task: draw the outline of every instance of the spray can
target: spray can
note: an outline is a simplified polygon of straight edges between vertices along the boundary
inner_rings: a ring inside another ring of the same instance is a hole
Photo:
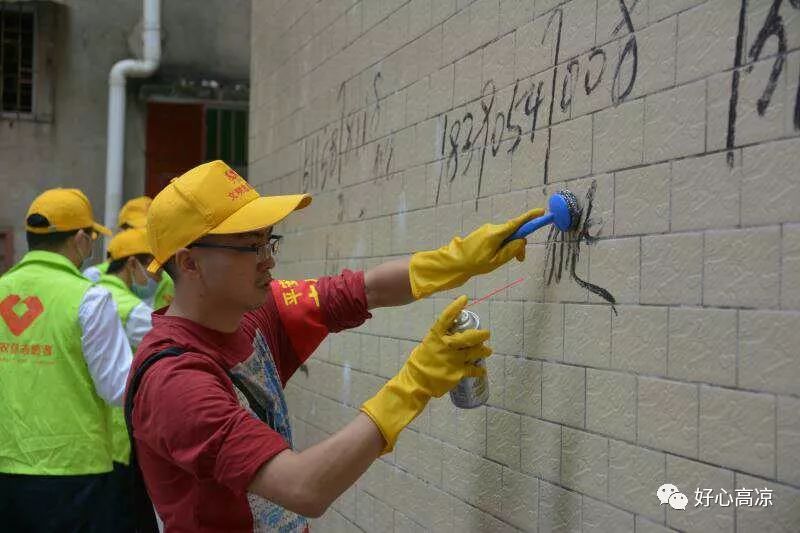
[[[481,377],[466,377],[462,379],[454,389],[450,391],[451,400],[455,406],[464,409],[470,409],[478,407],[485,404],[488,400],[489,394],[489,385],[487,376]],[[468,310],[462,310],[457,318],[451,331],[454,333],[472,329],[477,329],[480,325],[480,320],[477,314]],[[485,369],[485,363],[482,359],[472,363]]]

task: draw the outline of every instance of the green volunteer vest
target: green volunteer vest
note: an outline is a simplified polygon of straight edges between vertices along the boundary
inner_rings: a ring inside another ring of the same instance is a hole
[[[142,300],[137,297],[120,278],[115,275],[109,274],[103,274],[97,284],[102,286],[110,292],[115,303],[123,326],[126,325],[129,315],[136,306],[142,303]]]
[[[95,266],[96,269],[102,273],[100,274],[106,274],[109,267],[110,262],[109,261],[105,261],[96,265]]]
[[[156,310],[160,309],[170,304],[174,296],[175,291],[174,287],[174,283],[171,277],[164,270],[163,272],[155,293],[153,309]]]
[[[133,309],[142,302],[119,277],[109,274],[103,274],[98,282],[98,284],[109,290],[116,305],[123,328],[127,325],[128,318]],[[130,454],[130,444],[126,427],[123,408],[119,407],[108,406],[109,420],[111,433],[112,459],[118,463],[129,464]],[[136,347],[131,344],[131,348],[135,351]]]
[[[92,285],[67,258],[59,254],[43,251],[31,251],[16,265],[0,278],[0,436],[0,472],[33,475],[77,475],[110,472],[112,465],[106,403],[97,394],[83,354],[81,341],[82,331],[78,316],[79,307],[85,293]]]

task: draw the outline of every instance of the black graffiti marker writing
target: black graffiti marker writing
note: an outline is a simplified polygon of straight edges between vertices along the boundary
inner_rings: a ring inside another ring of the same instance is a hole
[[[628,8],[625,3],[625,0],[619,0],[619,5],[623,18],[624,25],[626,26],[630,36],[623,49],[615,69],[612,86],[612,100],[615,105],[625,100],[632,90],[636,81],[638,65],[638,48],[634,29]],[[621,69],[623,65],[628,57],[630,57],[630,76],[627,84],[623,90],[620,90],[620,81]],[[636,2],[633,2],[631,8],[635,6]]]
[[[493,80],[489,80],[484,86],[482,93],[480,104],[483,112],[483,118],[481,128],[476,136],[476,140],[482,131],[484,136],[482,146],[479,172],[478,177],[478,184],[475,199],[475,209],[477,210],[479,197],[480,197],[487,145],[489,137],[489,124],[493,106],[495,100],[496,88]],[[486,101],[487,91],[491,86],[491,100],[487,103]]]
[[[777,39],[778,53],[775,57],[770,75],[764,91],[757,102],[757,111],[762,117],[768,107],[784,65],[787,46],[783,20],[779,12],[783,0],[774,0],[764,23],[757,35],[749,52],[750,59],[754,62],[759,60],[765,44],[768,39],[773,36]],[[746,71],[751,72],[753,68],[752,63]]]
[[[574,91],[574,79],[579,76],[580,68],[579,62],[576,58],[567,63],[565,76],[562,85],[562,93],[560,103],[561,112],[567,112],[570,108],[572,103]]]
[[[459,157],[459,138],[461,131],[461,124],[460,120],[455,120],[451,126],[449,135],[450,147],[450,154],[447,161],[448,172],[452,167],[452,173],[449,178],[450,183],[454,180],[458,171]]]
[[[734,159],[733,149],[735,145],[735,126],[737,117],[738,91],[740,80],[740,66],[741,68],[744,52],[744,41],[745,23],[747,7],[747,0],[741,0],[735,53],[731,84],[731,96],[729,102],[729,109],[726,142],[726,146],[727,152],[726,157],[729,167],[733,167]]]
[[[442,136],[440,142],[441,149],[440,153],[440,157],[443,159],[445,155],[445,145],[448,122],[448,118],[446,114],[444,116],[444,124],[442,130]],[[444,172],[445,172],[444,168],[445,166],[443,160],[439,166],[440,168],[439,175],[435,197],[434,205],[438,205],[441,189],[441,184]]]
[[[794,116],[793,118],[794,128],[800,131],[800,76],[799,74],[795,98]],[[789,0],[791,5],[796,9],[800,9],[800,0]]]
[[[495,116],[491,137],[491,148],[492,156],[496,157],[501,145],[503,132],[505,127],[505,113],[502,111],[498,111]],[[497,128],[499,123],[499,129]]]
[[[378,82],[383,79],[380,71],[375,74],[373,78],[373,95],[375,99],[375,108],[370,118],[370,132],[376,132],[380,123],[381,115],[381,100],[378,89]]]
[[[542,38],[541,44],[543,44],[548,30],[553,22],[553,19],[557,14],[559,19],[556,37],[556,44],[554,58],[554,65],[551,88],[550,102],[551,102],[548,119],[548,135],[544,169],[544,184],[548,183],[549,170],[550,148],[552,135],[552,131],[550,127],[552,124],[553,106],[554,107],[557,70],[560,48],[563,19],[563,13],[560,8],[553,11],[548,21],[547,27]]]
[[[760,60],[765,44],[771,37],[775,37],[777,45],[777,50],[765,88],[756,103],[756,110],[760,116],[764,116],[769,106],[776,88],[785,63],[787,51],[787,41],[784,21],[780,13],[780,9],[783,4],[783,0],[773,0],[767,15],[762,26],[757,33],[748,53],[750,62],[746,69],[746,73],[751,73],[754,67],[754,63]],[[729,105],[726,145],[728,165],[732,167],[734,160],[733,150],[735,146],[736,124],[738,112],[738,92],[744,55],[745,24],[747,16],[747,0],[741,0],[738,27],[737,40],[731,84],[731,94]],[[799,80],[795,103],[793,121],[794,128],[800,130],[800,82]],[[789,0],[789,4],[796,9],[800,9],[800,0]]]
[[[340,106],[340,117],[336,147],[340,151],[342,147],[342,138],[344,134],[345,104],[345,82],[341,83],[337,96],[337,100]],[[337,163],[337,184],[341,186],[342,161],[342,157],[339,155]],[[348,127],[348,134],[349,132],[349,125]]]
[[[633,0],[631,3],[629,8],[625,6],[623,1],[621,8],[626,10],[624,11],[628,13],[628,18],[623,15],[623,19],[617,24],[612,32],[612,37],[616,35],[621,30],[623,26],[627,26],[630,32],[633,33],[632,25],[629,24],[630,20],[631,20],[629,14],[630,12],[634,11],[638,4],[639,0]]]
[[[597,87],[601,81],[603,76],[606,63],[606,52],[602,49],[595,49],[590,54],[588,58],[588,66],[584,78],[584,89],[587,96],[591,94]],[[599,72],[596,79],[592,82],[590,82],[590,75],[592,62],[596,57],[600,57],[602,61]]]
[[[535,138],[536,126],[537,128],[538,113],[542,102],[542,98],[541,94],[544,81],[539,81],[536,87],[535,95],[534,96],[533,82],[525,100],[524,109],[525,116],[531,117],[531,124],[530,141],[533,142]]]
[[[512,154],[518,147],[521,141],[522,133],[522,127],[518,124],[512,122],[512,115],[523,101],[523,97],[520,97],[518,101],[516,97],[518,89],[519,81],[517,80],[513,88],[512,95],[506,115],[506,121],[505,126],[508,131],[516,134],[512,145],[508,148],[507,153]]]
[[[462,120],[462,124],[466,130],[467,121],[469,124],[469,130],[467,130],[465,141],[461,149],[462,153],[467,154],[468,158],[462,171],[462,176],[466,174],[470,167],[473,158],[474,150],[472,149],[473,145],[472,133],[474,128],[474,118],[471,112],[467,112]]]

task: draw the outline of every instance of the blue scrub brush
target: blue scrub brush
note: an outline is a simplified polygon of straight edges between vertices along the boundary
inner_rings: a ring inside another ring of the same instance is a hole
[[[578,285],[601,297],[612,305],[612,309],[616,312],[615,306],[616,300],[610,292],[601,287],[581,279],[576,272],[576,266],[579,259],[581,243],[593,244],[597,238],[589,234],[589,228],[595,224],[590,217],[597,183],[593,180],[582,206],[573,193],[565,189],[553,194],[548,201],[549,212],[520,226],[503,244],[525,237],[534,231],[547,225],[551,225],[546,242],[546,253],[544,263],[544,275],[547,285],[560,282],[564,266],[568,269],[570,275]]]
[[[574,194],[570,191],[565,189],[553,194],[549,199],[548,204],[549,212],[542,216],[529,221],[518,228],[516,232],[506,239],[502,244],[505,244],[513,240],[523,238],[540,228],[553,223],[561,232],[567,232],[576,227],[580,220],[582,212],[580,205]]]

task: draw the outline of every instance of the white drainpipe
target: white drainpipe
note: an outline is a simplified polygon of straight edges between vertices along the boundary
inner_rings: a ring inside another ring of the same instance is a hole
[[[160,64],[161,48],[160,0],[143,0],[143,19],[142,23],[143,59],[125,59],[114,64],[110,72],[109,79],[108,128],[106,176],[105,211],[104,216],[105,226],[116,229],[118,213],[121,207],[124,169],[126,88],[126,77],[147,77],[154,73]]]

